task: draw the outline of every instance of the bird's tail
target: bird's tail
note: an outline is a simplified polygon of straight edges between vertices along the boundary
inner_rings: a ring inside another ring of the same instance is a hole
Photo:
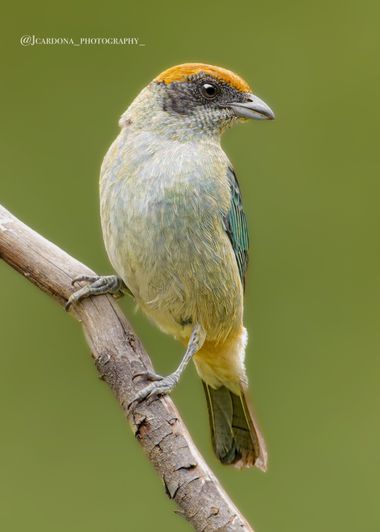
[[[246,392],[242,386],[241,394],[237,395],[224,386],[215,389],[203,381],[207,400],[213,447],[217,456],[222,463],[239,467],[256,467],[264,471],[267,467],[267,454],[264,441],[248,403]]]
[[[267,454],[264,441],[250,406],[247,394],[248,383],[244,363],[247,334],[245,328],[241,327],[240,329],[231,333],[227,339],[218,343],[206,341],[199,352],[193,357],[197,371],[203,382],[207,400],[213,447],[218,458],[224,464],[230,464],[240,468],[255,466],[265,472],[267,465]]]

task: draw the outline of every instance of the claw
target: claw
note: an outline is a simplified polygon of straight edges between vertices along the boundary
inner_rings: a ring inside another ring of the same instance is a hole
[[[128,409],[135,403],[139,403],[145,400],[150,398],[168,394],[173,390],[178,381],[178,378],[176,374],[171,374],[171,375],[157,379],[153,382],[145,387],[137,393],[133,400],[128,404]],[[154,374],[156,378],[160,376]]]
[[[72,294],[71,295],[65,305],[65,310],[68,311],[72,305],[78,302],[82,299],[86,297],[88,294],[88,287],[86,286],[80,289]]]
[[[92,283],[97,281],[101,277],[97,276],[91,276],[85,275],[81,275],[76,277],[71,281],[71,283],[73,286],[77,283],[85,281],[88,282]]]
[[[135,374],[131,380],[134,381],[136,380],[134,379],[141,378],[144,380],[153,381],[159,381],[163,379],[164,378],[160,375],[150,371],[146,371]]]

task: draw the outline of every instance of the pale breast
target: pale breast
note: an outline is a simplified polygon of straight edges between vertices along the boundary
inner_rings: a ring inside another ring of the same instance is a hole
[[[195,321],[201,321],[210,335],[223,336],[228,328],[242,319],[242,289],[235,257],[229,240],[224,230],[222,219],[230,204],[230,193],[226,172],[228,161],[220,146],[210,144],[169,142],[145,137],[128,140],[123,136],[115,141],[104,161],[101,178],[101,217],[106,248],[114,268],[124,280],[142,307],[162,328],[175,335],[181,335],[181,329],[186,333]]]

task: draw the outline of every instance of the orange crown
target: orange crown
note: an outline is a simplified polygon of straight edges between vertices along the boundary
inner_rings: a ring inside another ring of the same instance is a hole
[[[202,72],[208,74],[217,79],[226,83],[232,87],[242,92],[251,92],[251,88],[244,80],[234,73],[226,69],[220,67],[199,63],[187,63],[172,67],[164,71],[153,80],[167,84],[174,82],[186,81],[190,76]]]

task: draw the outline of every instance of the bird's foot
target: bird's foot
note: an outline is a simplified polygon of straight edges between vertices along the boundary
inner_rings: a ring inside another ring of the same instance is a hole
[[[146,386],[136,394],[133,400],[129,403],[128,408],[134,403],[138,404],[146,399],[156,397],[160,395],[169,394],[175,387],[178,382],[179,378],[178,374],[175,372],[165,377],[159,375],[152,372],[145,372],[134,375],[133,381],[138,377],[143,377],[144,379],[152,381],[149,385]]]
[[[69,310],[72,305],[87,297],[98,295],[111,294],[117,297],[121,297],[126,289],[126,287],[122,279],[116,275],[102,276],[94,276],[82,275],[72,279],[72,285],[75,285],[76,283],[85,282],[89,283],[79,289],[70,296],[65,306],[65,310]]]

